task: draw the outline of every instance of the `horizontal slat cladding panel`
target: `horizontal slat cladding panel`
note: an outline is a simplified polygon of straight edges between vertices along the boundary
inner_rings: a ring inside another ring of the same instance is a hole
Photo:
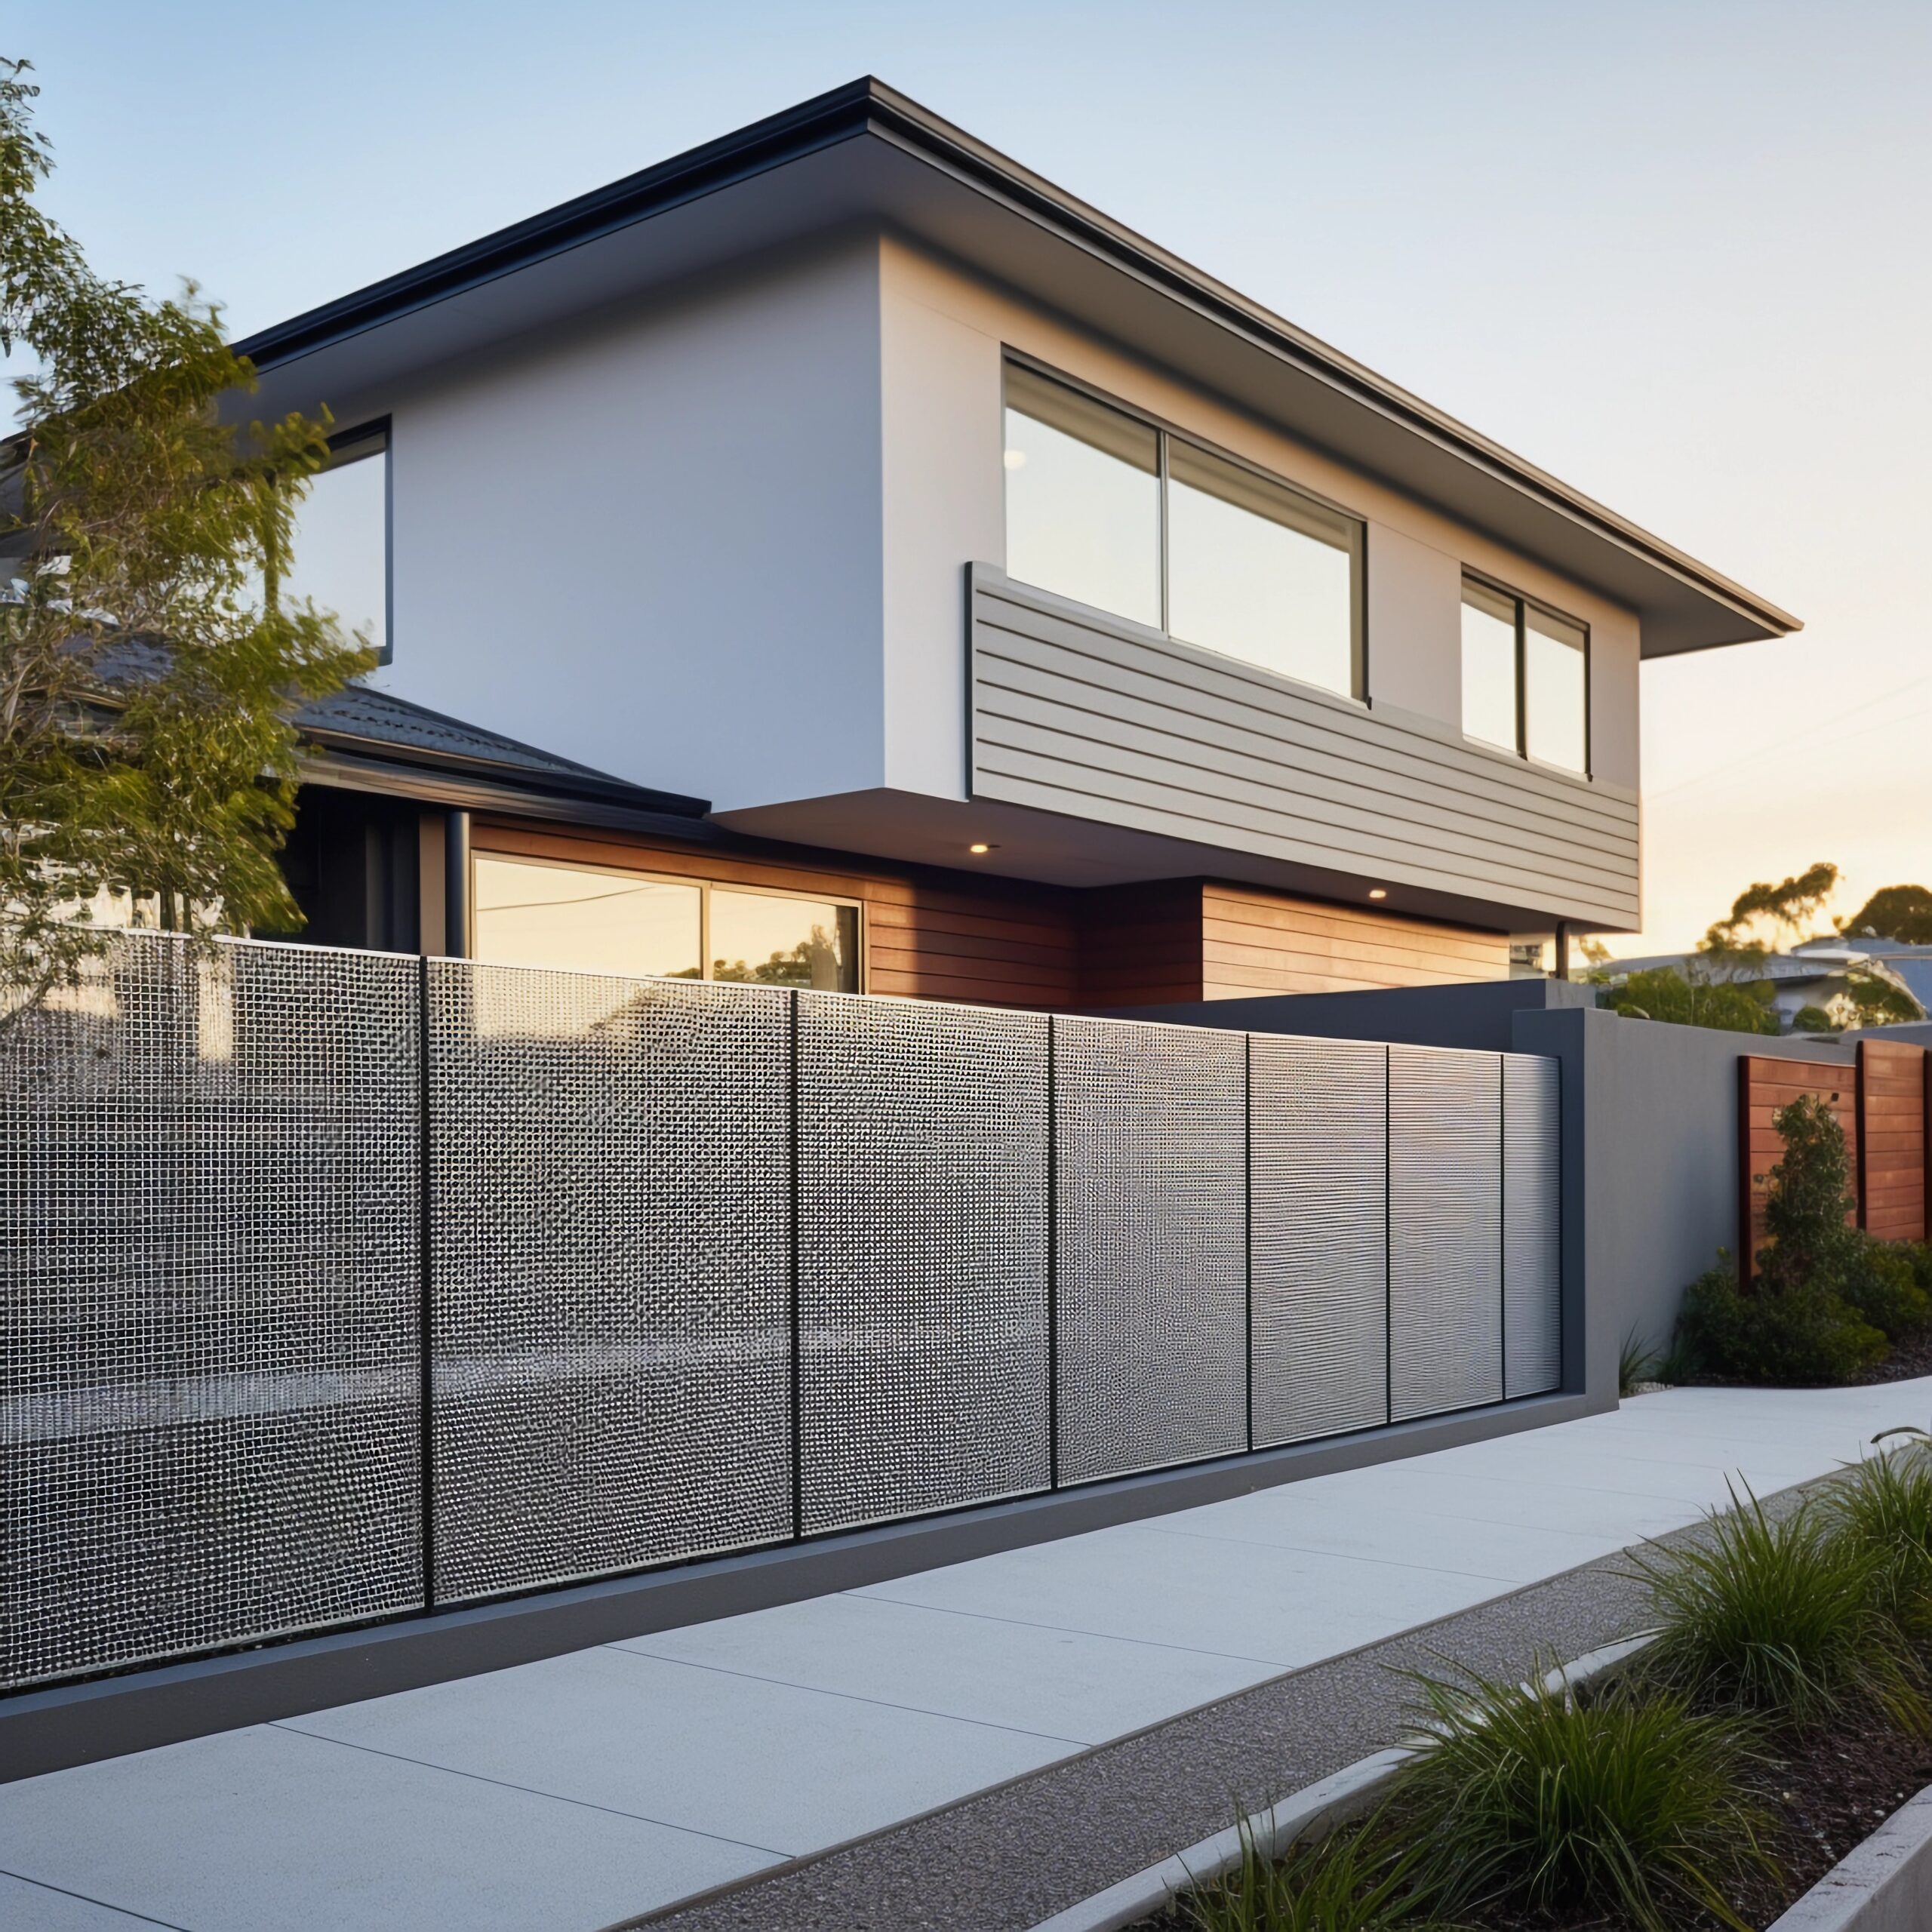
[[[437,960],[430,963],[436,1595],[447,1602],[773,1541],[790,1534],[790,995],[777,989],[611,977]]]
[[[1611,884],[1632,841],[1622,838],[1602,844],[1546,826],[1537,844],[1524,840],[1524,830],[1537,830],[1529,814],[1513,827],[1459,809],[1456,794],[1444,795],[1431,816],[1419,816],[1406,794],[1375,796],[1368,786],[1321,774],[1291,760],[1288,748],[1270,746],[1251,753],[1127,722],[1103,712],[1072,711],[1060,706],[1011,701],[989,682],[980,712],[982,739],[989,746],[1066,761],[1084,771],[1098,767],[1184,794],[1238,798],[1327,838],[1355,829],[1371,807],[1397,842],[1439,856],[1485,860],[1532,854],[1546,860],[1547,869]]]
[[[809,992],[798,996],[799,1391],[803,1527],[807,1534],[996,1499],[1045,1487],[1048,1481],[1048,1022],[1044,1016],[888,1004]]]
[[[1059,1472],[1062,1482],[1075,1482],[1236,1452],[1246,1447],[1245,1044],[1238,1033],[1062,1017],[1054,1020],[1057,1168]]]
[[[1389,1215],[1391,1420],[1398,1420],[1497,1401],[1502,1398],[1501,1094],[1498,1055],[1397,1046],[1389,1048]]]
[[[0,1250],[0,1684],[22,1684],[421,1608],[417,974],[414,961],[376,954],[240,943],[198,956],[175,937],[131,932],[111,937],[78,983],[0,1032],[0,1156],[5,1220]]]
[[[1503,1055],[1503,1252],[1504,1394],[1511,1399],[1558,1388],[1561,1376],[1560,1063],[1544,1057]]]
[[[1922,1241],[1928,1232],[1926,1184],[1926,1052],[1922,1048],[1869,1040],[1859,1043],[1857,1072],[1860,1115],[1860,1196],[1863,1226],[1880,1239]]]
[[[1783,1142],[1774,1123],[1777,1112],[1802,1096],[1814,1097],[1828,1106],[1844,1134],[1854,1174],[1861,1159],[1857,1066],[1764,1055],[1747,1055],[1739,1062],[1742,1072],[1740,1139],[1743,1198],[1740,1252],[1740,1274],[1748,1281],[1764,1235],[1764,1211],[1772,1172],[1783,1156]],[[1847,1220],[1856,1219],[1856,1207],[1848,1211]]]
[[[1148,632],[978,571],[974,584],[974,789],[976,794],[1349,871],[1373,871],[1458,894],[1623,921],[1635,916],[1638,876],[1638,813],[1634,800],[1613,789],[1493,757],[1370,710],[1303,694]]]
[[[1260,1035],[1251,1036],[1252,1378],[1254,1447],[1266,1447],[1380,1424],[1387,1420],[1387,1048],[1355,1042]]]

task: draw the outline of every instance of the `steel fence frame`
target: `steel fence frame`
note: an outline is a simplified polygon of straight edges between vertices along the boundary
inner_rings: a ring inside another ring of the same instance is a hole
[[[121,1097],[88,1053],[165,1051],[206,1058],[211,1014],[232,1062],[254,1020],[219,992],[253,979],[281,987],[413,986],[410,1023],[389,1016],[370,1091],[414,1090],[414,1118],[386,1119],[413,1147],[415,1355],[398,1368],[415,1379],[416,1569],[358,1605],[320,1577],[268,1579],[290,1601],[326,1601],[327,1617],[249,1624],[265,1550],[286,1564],[310,1527],[354,1505],[340,1407],[302,1412],[337,1489],[283,1498],[284,1517],[216,1543],[236,1626],[221,1634],[115,1603],[98,1611],[14,1591],[0,1633],[0,1687],[14,1688],[785,1544],[1548,1392],[1561,1379],[1559,1091],[1554,1060],[760,987],[638,980],[243,940],[206,952],[146,933],[117,937],[81,1011],[18,1025],[4,1054],[8,1251],[3,1411],[9,1444],[63,1440],[95,1389],[87,1358],[54,1363],[75,1336],[34,1217],[50,1213],[35,1159],[88,1175],[86,1141],[57,1146],[60,1084],[93,1081],[105,1140],[178,1138],[194,1093],[169,1111],[130,1074]],[[51,1528],[121,1535],[120,1567],[164,1598],[170,1557],[113,1521],[113,1499],[63,1491],[10,1452],[5,1555],[11,1574],[48,1560]],[[292,1114],[290,1163],[342,1129],[343,1109],[310,1095]],[[143,977],[176,986],[180,1011],[143,1020],[113,1001]],[[221,1344],[257,1343],[272,1275],[240,1296]],[[358,1306],[340,1268],[318,1277],[312,1323]],[[356,1017],[309,1001],[302,1025],[347,1035]],[[189,1421],[208,1391],[189,1380],[174,1392]]]

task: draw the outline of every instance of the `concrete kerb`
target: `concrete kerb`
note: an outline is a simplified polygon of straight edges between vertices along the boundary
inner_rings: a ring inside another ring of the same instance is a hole
[[[1409,1747],[1394,1747],[1373,1754],[1279,1801],[1241,1824],[1230,1827],[1035,1924],[1030,1932],[1118,1932],[1165,1907],[1182,1890],[1211,1881],[1239,1865],[1246,1840],[1266,1859],[1277,1857],[1299,1840],[1321,1835],[1372,1810],[1397,1771],[1415,1754]],[[1601,1647],[1549,1671],[1542,1681],[1552,1693],[1619,1668],[1648,1644],[1651,1638],[1641,1635]],[[1802,1932],[1837,1932],[1838,1921],[1804,1922]],[[1932,1864],[1927,1864],[1927,1884],[1932,1887]],[[1932,1810],[1927,1810],[1927,1829],[1932,1831]]]
[[[1768,1932],[1921,1932],[1932,1922],[1932,1787],[1912,1798],[1774,1922]]]

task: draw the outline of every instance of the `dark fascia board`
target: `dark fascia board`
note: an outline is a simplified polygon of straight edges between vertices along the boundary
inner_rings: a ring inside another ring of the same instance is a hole
[[[393,747],[305,734],[306,752],[298,760],[298,778],[304,785],[397,797],[429,804],[669,836],[688,841],[711,842],[728,835],[709,817],[704,801],[614,783],[609,788],[572,787],[453,757],[401,755]]]
[[[872,77],[866,77],[268,329],[237,345],[238,351],[265,371],[845,140],[869,135],[885,141],[1216,321],[1333,390],[1732,612],[1758,637],[1785,635],[1802,628],[1799,620],[1048,181]]]

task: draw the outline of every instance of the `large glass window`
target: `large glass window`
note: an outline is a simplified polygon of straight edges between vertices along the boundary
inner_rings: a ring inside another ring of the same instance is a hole
[[[1008,575],[1152,627],[1161,623],[1158,435],[1153,429],[1071,389],[1016,367],[1007,376],[1004,454]]]
[[[478,958],[488,962],[628,976],[701,977],[702,891],[697,884],[650,879],[621,872],[479,855],[474,860],[474,949]]]
[[[1588,772],[1588,632],[1584,626],[1480,580],[1464,578],[1462,607],[1463,725],[1466,735],[1559,768],[1585,775]]]
[[[1022,366],[1008,366],[1005,423],[1007,568],[1008,576],[1169,633],[1173,637],[1345,695],[1360,695],[1361,523],[1297,491]]]
[[[1587,771],[1587,634],[1583,627],[1526,604],[1524,608],[1524,657],[1525,749],[1529,757],[1578,773]]]
[[[311,479],[306,495],[297,508],[290,557],[278,585],[285,598],[306,598],[338,617],[345,631],[361,633],[386,663],[392,654],[389,625],[389,464],[387,431],[380,426],[334,439],[331,465]]]
[[[718,888],[710,891],[710,977],[716,980],[800,986],[830,991],[857,991],[857,909],[850,906]]]
[[[1274,482],[1179,441],[1172,441],[1168,455],[1168,630],[1176,637],[1343,694],[1352,693],[1357,685],[1352,589],[1355,527],[1349,518]]]
[[[856,992],[859,985],[859,909],[849,903],[481,854],[473,860],[474,955],[485,962],[635,977],[699,978]]]
[[[1491,590],[1487,586],[1466,579],[1463,586],[1461,617],[1463,728],[1466,734],[1512,752],[1518,746],[1516,608],[1514,600]]]

